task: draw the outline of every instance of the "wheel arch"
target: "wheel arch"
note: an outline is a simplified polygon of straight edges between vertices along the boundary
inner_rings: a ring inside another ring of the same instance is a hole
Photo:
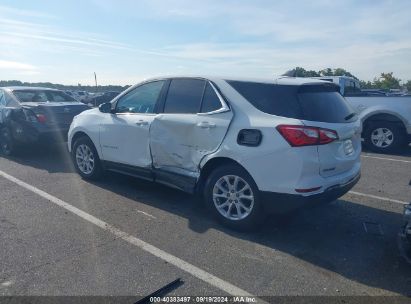
[[[237,161],[231,158],[227,157],[219,156],[220,157],[215,157],[210,159],[201,167],[200,171],[200,175],[197,183],[196,190],[197,193],[201,193],[205,184],[206,181],[211,172],[216,168],[223,165],[232,164],[240,167],[241,168],[251,176],[247,169],[243,166]]]
[[[370,114],[363,118],[363,128],[364,132],[368,128],[374,123],[379,122],[387,122],[394,123],[398,125],[405,131],[405,124],[403,119],[397,115],[392,113],[384,112],[377,112],[379,113],[374,113]]]
[[[72,137],[70,144],[70,150],[73,151],[73,147],[75,143],[79,138],[84,137],[88,138],[93,144],[101,160],[101,157],[100,152],[98,148],[98,147],[91,137],[85,132],[81,130],[77,131],[76,131]]]
[[[371,150],[378,153],[390,152],[395,151],[407,143],[407,132],[406,125],[401,118],[396,115],[391,114],[387,113],[379,113],[374,115],[370,115],[363,123],[363,127],[362,136],[364,139],[364,144]],[[371,141],[372,132],[377,128],[387,126],[392,126],[394,134],[394,138],[388,146],[378,146]]]

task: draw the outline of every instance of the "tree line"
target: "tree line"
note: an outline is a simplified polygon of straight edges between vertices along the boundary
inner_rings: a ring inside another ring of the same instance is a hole
[[[380,89],[384,90],[395,89],[405,89],[411,93],[411,79],[401,84],[401,80],[393,75],[393,72],[381,73],[379,77],[375,77],[372,81],[366,81],[358,79],[357,77],[350,72],[342,68],[338,68],[334,69],[328,68],[321,70],[317,71],[311,70],[306,70],[301,67],[297,67],[292,70],[295,74],[293,74],[297,77],[310,77],[333,76],[345,76],[352,77],[360,81],[361,88],[366,89]]]
[[[68,85],[56,84],[48,82],[40,82],[34,83],[26,82],[22,82],[18,80],[0,80],[0,87],[11,86],[24,86],[43,87],[52,88],[62,90],[78,91],[97,92],[117,91],[120,92],[128,88],[129,86],[110,85],[102,86],[85,86],[80,84],[76,85]]]
[[[411,79],[401,84],[401,80],[393,75],[393,72],[381,73],[379,77],[375,77],[372,81],[364,81],[359,79],[350,72],[342,68],[335,68],[337,69],[327,68],[319,71],[307,70],[301,67],[297,67],[291,71],[293,71],[296,77],[310,77],[333,76],[347,76],[352,77],[360,81],[361,88],[368,89],[380,89],[384,90],[395,89],[405,89],[411,93]],[[108,85],[95,87],[96,86],[69,85],[56,84],[48,82],[31,83],[27,82],[23,82],[16,80],[0,80],[0,87],[5,86],[32,86],[53,88],[62,90],[66,90],[95,92],[118,91],[122,91],[129,87],[129,86]]]

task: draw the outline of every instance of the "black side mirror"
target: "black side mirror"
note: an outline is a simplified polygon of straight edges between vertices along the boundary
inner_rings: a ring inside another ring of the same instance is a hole
[[[112,107],[111,103],[104,103],[100,105],[99,108],[100,112],[105,113],[111,113],[112,111]]]

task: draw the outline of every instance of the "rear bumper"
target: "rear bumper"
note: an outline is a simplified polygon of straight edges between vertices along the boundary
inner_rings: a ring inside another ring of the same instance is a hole
[[[319,204],[324,203],[330,202],[335,200],[347,193],[351,189],[352,189],[359,180],[361,175],[359,172],[354,178],[343,184],[334,185],[326,189],[324,192],[308,196],[304,196],[295,194],[289,194],[261,191],[260,193],[264,206],[264,210],[270,213],[276,213],[278,214],[287,213],[300,208],[307,206],[311,206]]]
[[[46,132],[43,132],[39,134],[38,142],[41,143],[51,143],[55,142],[57,143],[66,142],[67,140],[68,129],[62,129],[60,130],[54,130]]]
[[[22,144],[39,143],[59,143],[67,141],[67,137],[68,129],[62,128],[56,128],[40,127],[27,125],[18,129],[12,130],[13,135],[13,139],[18,143]]]

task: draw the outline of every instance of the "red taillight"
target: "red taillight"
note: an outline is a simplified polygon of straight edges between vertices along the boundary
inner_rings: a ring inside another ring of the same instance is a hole
[[[319,130],[320,144],[326,144],[334,141],[338,139],[338,136],[336,131],[327,129],[322,129],[320,128]]]
[[[36,114],[37,120],[39,123],[45,123],[47,120],[45,115],[43,114]]]
[[[326,144],[338,139],[337,131],[315,127],[304,126],[292,125],[280,125],[276,128],[279,132],[286,140],[291,146],[296,147],[312,145],[319,145]]]

